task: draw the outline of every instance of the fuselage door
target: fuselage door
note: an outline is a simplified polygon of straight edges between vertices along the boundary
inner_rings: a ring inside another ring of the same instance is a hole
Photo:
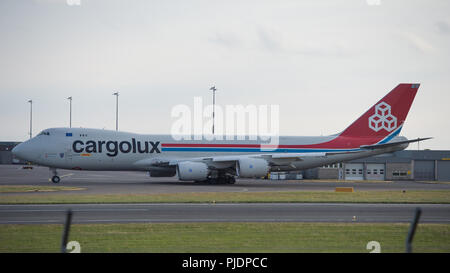
[[[72,149],[68,148],[70,149],[66,149],[65,154],[66,165],[67,164],[69,165],[73,163],[72,162],[73,154]]]

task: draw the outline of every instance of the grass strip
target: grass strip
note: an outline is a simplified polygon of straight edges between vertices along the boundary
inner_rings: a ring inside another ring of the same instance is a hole
[[[151,223],[139,224],[72,224],[69,241],[76,241],[80,243],[82,252],[142,252],[171,253],[175,252],[188,253],[232,253],[253,252],[257,253],[268,252],[282,253],[295,252],[354,252],[369,253],[366,247],[368,242],[373,241],[380,242],[382,253],[405,252],[405,239],[407,235],[409,224],[382,224],[348,223],[343,224],[329,223],[179,223],[173,224]],[[59,252],[63,225],[0,225],[0,252]],[[450,252],[450,225],[440,224],[419,224],[414,238],[413,247],[413,252]]]
[[[60,186],[49,186],[29,185],[0,185],[0,193],[10,193],[31,192],[47,192],[68,191],[72,191],[85,190],[85,188],[74,187]]]
[[[241,192],[175,193],[153,194],[118,194],[96,195],[74,194],[52,194],[0,195],[0,204],[63,204],[72,203],[76,204],[83,203],[305,203],[312,202],[316,203],[320,202],[343,203],[412,203],[416,204],[425,203],[431,203],[446,204],[450,203],[450,190],[417,191],[358,191],[351,193],[327,191],[302,191],[280,192]]]

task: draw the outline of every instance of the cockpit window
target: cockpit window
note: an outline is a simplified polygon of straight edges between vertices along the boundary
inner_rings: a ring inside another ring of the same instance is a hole
[[[48,136],[51,134],[47,131],[43,131],[39,133],[38,136],[43,135],[47,135]]]

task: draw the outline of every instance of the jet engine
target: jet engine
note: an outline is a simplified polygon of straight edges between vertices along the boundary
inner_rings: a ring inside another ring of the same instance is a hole
[[[267,161],[263,159],[251,158],[244,158],[237,161],[236,171],[237,169],[237,174],[239,177],[248,178],[263,177],[267,175],[270,169],[270,167]]]
[[[179,180],[186,181],[203,181],[207,179],[209,174],[208,166],[206,164],[199,162],[192,162],[186,161],[188,162],[182,162],[178,163],[177,167],[177,171],[179,179]]]

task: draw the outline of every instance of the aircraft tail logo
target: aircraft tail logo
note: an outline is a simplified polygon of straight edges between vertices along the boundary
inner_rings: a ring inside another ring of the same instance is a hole
[[[380,130],[384,129],[389,132],[390,132],[397,128],[397,119],[391,112],[391,106],[385,102],[381,102],[375,106],[375,114],[369,117],[368,122],[369,120],[369,128],[370,128],[376,132],[380,131]]]
[[[397,86],[380,100],[378,101],[341,133],[340,136],[356,138],[360,137],[378,139],[383,139],[395,131],[403,126],[418,89],[420,85],[413,83],[402,83]]]

